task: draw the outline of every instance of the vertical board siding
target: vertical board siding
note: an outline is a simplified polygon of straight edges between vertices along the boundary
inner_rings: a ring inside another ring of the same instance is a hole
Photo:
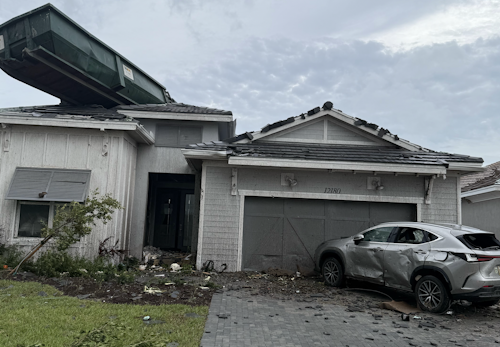
[[[466,225],[487,231],[494,232],[497,238],[500,239],[500,199],[495,199],[473,203],[468,202],[463,199],[462,202],[462,214],[463,224]]]
[[[214,261],[216,269],[220,269],[220,266],[225,263],[228,267],[228,271],[236,271],[238,256],[239,211],[240,197],[231,195],[231,181],[232,169],[225,167],[206,166],[206,181],[205,190],[203,195],[205,211],[204,209],[203,229],[202,264],[208,260]]]
[[[90,234],[70,249],[71,253],[92,257],[96,256],[99,242],[110,236],[114,237],[111,241],[120,239],[120,244],[124,246],[130,232],[130,211],[133,205],[134,175],[137,152],[137,147],[134,140],[130,139],[125,133],[117,131],[102,132],[98,130],[80,129],[67,129],[43,127],[14,126],[9,129],[11,133],[11,142],[9,151],[0,150],[0,232],[9,243],[21,245],[22,251],[27,251],[40,239],[17,238],[15,234],[16,226],[15,222],[17,202],[13,200],[5,200],[15,168],[20,166],[27,167],[37,167],[83,169],[88,169],[92,170],[89,188],[89,195],[97,188],[102,195],[108,193],[120,202],[126,209],[115,212],[112,220],[105,225],[99,223]],[[3,140],[5,131],[0,133]]]

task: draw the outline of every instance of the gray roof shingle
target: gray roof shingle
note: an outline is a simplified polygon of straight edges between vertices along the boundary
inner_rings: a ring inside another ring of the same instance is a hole
[[[435,165],[446,166],[450,163],[481,163],[484,161],[480,158],[457,154],[452,154],[440,152],[419,151],[417,152],[395,147],[375,146],[335,145],[295,143],[273,142],[265,142],[243,143],[233,144],[225,142],[209,142],[211,143],[197,144],[190,145],[186,148],[198,150],[226,151],[228,156],[241,157],[272,158],[286,158],[310,160],[383,163],[406,164]]]
[[[228,115],[232,115],[232,112],[213,108],[203,107],[191,105],[180,103],[167,103],[165,104],[157,104],[135,105],[121,105],[114,107],[118,110],[141,111],[157,112],[178,113],[208,114]]]

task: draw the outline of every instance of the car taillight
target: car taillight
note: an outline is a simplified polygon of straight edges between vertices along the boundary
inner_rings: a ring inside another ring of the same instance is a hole
[[[473,254],[463,253],[453,253],[453,255],[462,259],[470,263],[476,263],[485,261],[489,261],[493,259],[500,258],[500,256],[484,255]]]

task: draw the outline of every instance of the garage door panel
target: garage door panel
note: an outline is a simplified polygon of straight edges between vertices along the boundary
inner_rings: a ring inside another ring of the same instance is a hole
[[[267,215],[277,215],[282,216],[284,212],[284,208],[282,199],[264,198],[246,198],[245,203],[245,215],[262,215],[263,212]]]
[[[315,200],[293,199],[284,200],[284,211],[287,216],[294,216],[300,218],[312,218],[316,217],[324,219],[325,213],[325,202],[321,200]]]
[[[370,227],[370,220],[362,221],[342,220],[338,220],[328,219],[327,222],[327,226],[325,232],[325,240],[334,239],[332,238],[348,237],[352,236]]]
[[[291,271],[299,271],[303,275],[310,275],[314,273],[314,263],[309,256],[296,254],[287,254],[283,256],[283,269]]]
[[[309,257],[309,258],[313,257],[316,247],[325,240],[325,225],[324,220],[314,219],[309,219],[287,218],[284,222],[284,234],[283,250],[284,254],[295,254]]]
[[[373,225],[389,221],[416,221],[416,206],[409,204],[398,204],[343,201],[246,197],[243,233],[243,269],[254,270],[266,270],[270,268],[281,268],[297,272],[297,265],[304,274],[313,270],[314,265],[311,258],[317,246],[323,241],[334,238],[351,236]]]
[[[327,201],[326,211],[328,219],[336,219],[340,218],[348,220],[370,220],[370,202],[348,201]]]

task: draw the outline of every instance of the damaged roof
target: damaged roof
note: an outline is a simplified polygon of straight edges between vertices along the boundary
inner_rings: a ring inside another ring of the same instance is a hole
[[[124,114],[120,113],[121,110],[126,111],[154,112],[173,113],[187,113],[203,115],[225,115],[232,116],[232,112],[206,107],[202,107],[180,103],[172,103],[170,104],[156,104],[134,105],[122,105],[112,108],[106,108],[100,105],[75,106],[62,104],[58,105],[36,106],[8,108],[0,109],[0,116],[7,114],[19,113],[23,116],[29,116],[47,118],[68,118],[68,116],[82,116],[78,119],[109,120],[126,120],[130,121],[131,117]]]
[[[120,105],[114,108],[118,110],[136,111],[157,112],[180,113],[206,114],[232,115],[232,112],[213,108],[203,107],[185,104],[183,103],[167,103],[163,104],[156,104],[134,105]]]
[[[81,106],[61,105],[49,105],[47,106],[37,106],[21,107],[0,109],[0,117],[3,115],[7,115],[12,116],[16,114],[19,116],[27,117],[46,118],[54,118],[56,119],[61,118],[65,119],[94,120],[125,120],[127,116],[119,113],[114,109],[108,109],[98,105]],[[130,121],[130,116],[128,120]]]
[[[278,132],[296,121],[301,121],[305,120],[309,117],[314,116],[323,111],[332,116],[339,117],[347,123],[355,127],[370,133],[371,134],[389,141],[400,146],[405,147],[412,148],[418,151],[432,151],[400,138],[396,135],[391,133],[388,129],[381,127],[376,124],[368,122],[362,119],[345,114],[339,109],[335,109],[332,102],[328,101],[324,103],[323,107],[316,107],[295,117],[292,117],[269,124],[263,127],[260,131],[246,132],[226,140],[228,143],[241,142],[245,142],[259,139],[264,137],[272,130],[278,129]]]
[[[482,163],[483,159],[465,155],[428,151],[415,152],[400,148],[381,146],[331,145],[299,143],[271,142],[237,143],[239,144],[224,142],[211,142],[207,143],[193,144],[185,147],[189,149],[204,151],[224,151],[230,157],[276,158],[330,161],[359,162],[405,164],[434,165],[443,166],[447,167],[451,163]]]

